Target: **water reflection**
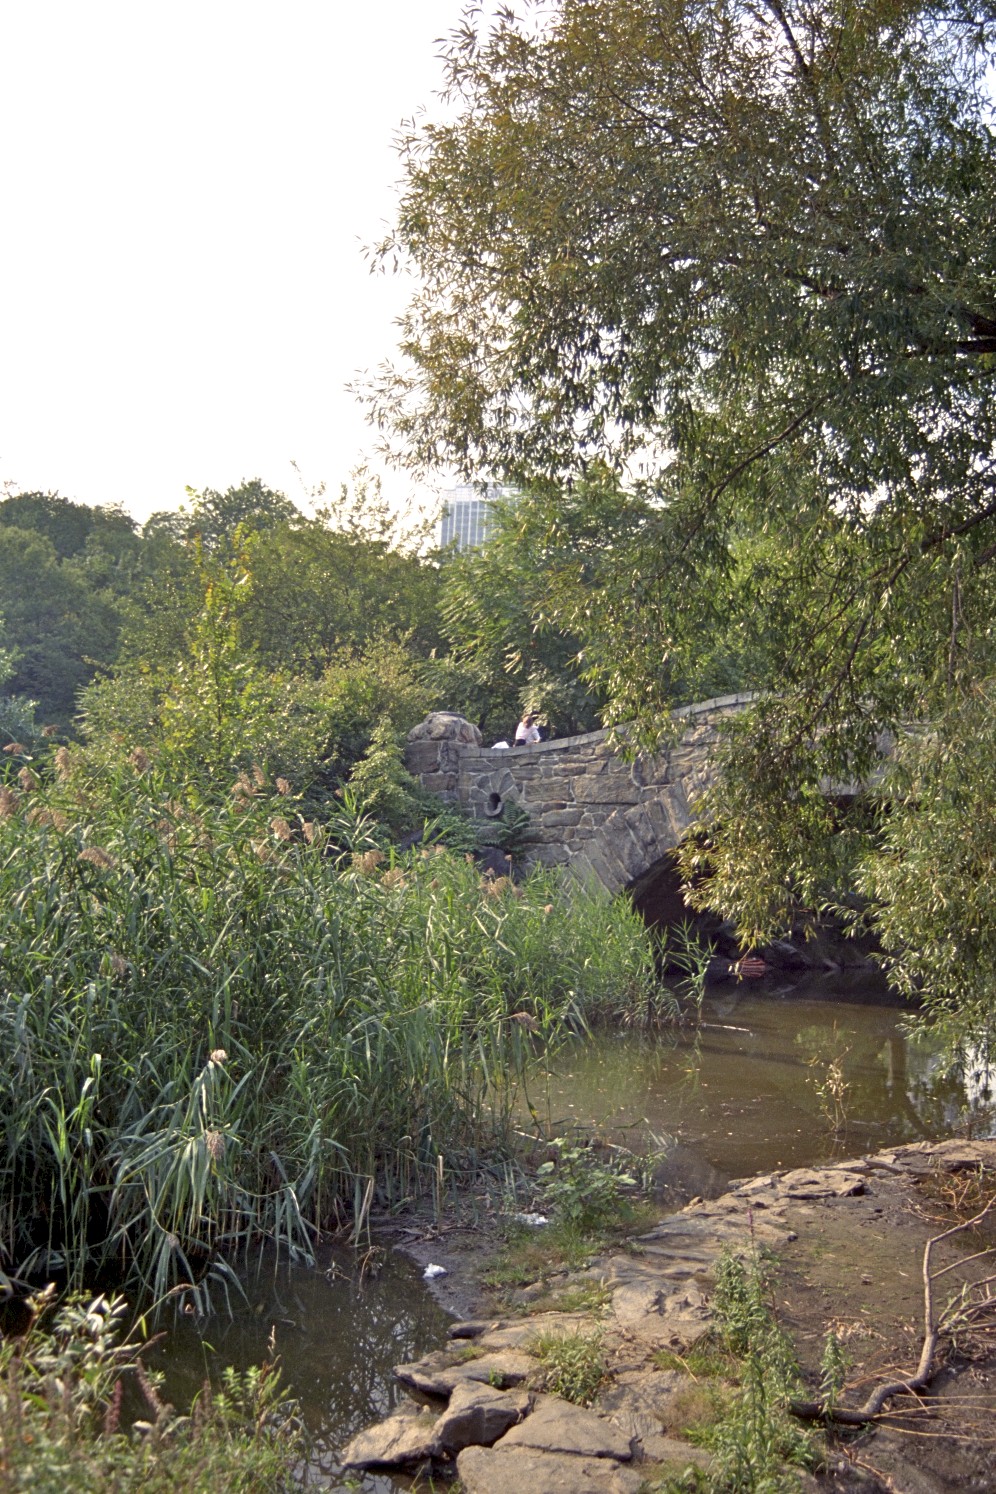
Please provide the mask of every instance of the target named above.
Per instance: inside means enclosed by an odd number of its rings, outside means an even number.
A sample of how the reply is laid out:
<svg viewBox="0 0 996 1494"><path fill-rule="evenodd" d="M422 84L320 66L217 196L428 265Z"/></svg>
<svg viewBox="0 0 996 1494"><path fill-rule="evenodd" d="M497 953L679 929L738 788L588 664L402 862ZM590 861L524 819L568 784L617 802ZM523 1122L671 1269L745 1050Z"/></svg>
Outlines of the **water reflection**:
<svg viewBox="0 0 996 1494"><path fill-rule="evenodd" d="M301 1472L309 1487L342 1488L335 1456L352 1434L390 1411L404 1397L391 1373L394 1365L420 1356L445 1342L448 1319L429 1294L415 1265L399 1255L389 1253L377 1277L360 1280L352 1253L328 1251L317 1269L282 1265L275 1273L271 1259L244 1281L248 1302L240 1308L233 1297L234 1317L211 1319L203 1340L194 1321L179 1323L160 1352L160 1363L167 1373L167 1395L176 1406L187 1407L208 1374L215 1379L226 1364L243 1370L266 1359L272 1331L285 1382L298 1402L311 1441L308 1462ZM392 1479L371 1477L350 1487L372 1492L398 1488Z"/></svg>
<svg viewBox="0 0 996 1494"><path fill-rule="evenodd" d="M839 982L814 981L789 993L730 987L705 1000L700 1027L658 1037L616 1031L579 1042L532 1086L529 1099L555 1133L580 1126L641 1154L654 1149L661 1155L655 1178L664 1204L677 1207L690 1196L720 1193L731 1179L778 1167L798 1166L970 1128L978 1135L996 1135L989 1094L981 1081L966 1088L946 1074L931 1042L907 1036L902 1009L847 998ZM313 1445L306 1473L309 1487L343 1488L335 1454L353 1433L391 1410L401 1397L390 1372L395 1363L422 1355L445 1341L447 1319L433 1301L414 1264L390 1254L377 1278L360 1282L351 1253L327 1254L317 1271L295 1266L264 1270L247 1281L248 1306L210 1324L206 1346L193 1323L180 1325L161 1351L171 1401L186 1407L208 1373L217 1375L226 1363L243 1369L266 1358L272 1329L288 1385L299 1402ZM354 1486L370 1493L402 1487L402 1481L371 1476Z"/></svg>
<svg viewBox="0 0 996 1494"><path fill-rule="evenodd" d="M840 993L819 980L787 997L742 986L705 999L700 1027L661 1037L624 1033L603 1033L560 1056L546 1078L546 1093L530 1097L557 1131L576 1124L636 1151L656 1147L663 1156L658 1174L664 1193L676 1202L692 1193L715 1194L732 1178L774 1168L809 1165L879 1147L971 1130L976 1135L996 1135L989 1097L983 1085L970 1090L944 1070L935 1044L904 1031L904 1011L886 1005L840 999Z"/></svg>

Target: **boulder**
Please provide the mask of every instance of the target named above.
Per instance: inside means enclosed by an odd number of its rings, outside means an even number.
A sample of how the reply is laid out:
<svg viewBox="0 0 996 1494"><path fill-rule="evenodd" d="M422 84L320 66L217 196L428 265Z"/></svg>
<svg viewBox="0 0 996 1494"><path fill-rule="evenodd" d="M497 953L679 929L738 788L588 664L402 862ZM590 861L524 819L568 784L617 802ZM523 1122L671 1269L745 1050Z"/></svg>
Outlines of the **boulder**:
<svg viewBox="0 0 996 1494"><path fill-rule="evenodd" d="M456 1359L449 1351L439 1351L428 1355L418 1362L394 1366L394 1374L403 1383L425 1394L448 1397L457 1386L469 1382L485 1383L503 1389L522 1384L528 1376L537 1370L537 1361L526 1353L515 1351L500 1352L466 1360Z"/></svg>
<svg viewBox="0 0 996 1494"><path fill-rule="evenodd" d="M455 1387L446 1411L439 1418L433 1435L447 1453L456 1453L471 1445L489 1447L527 1414L530 1407L530 1395L525 1391L505 1392L489 1385L470 1382Z"/></svg>
<svg viewBox="0 0 996 1494"><path fill-rule="evenodd" d="M632 1457L631 1439L616 1426L593 1412L551 1395L545 1395L537 1398L531 1415L507 1433L502 1442L503 1449L515 1446L529 1447L543 1452L564 1453L599 1459L606 1457L625 1462Z"/></svg>
<svg viewBox="0 0 996 1494"><path fill-rule="evenodd" d="M358 1433L347 1446L341 1458L345 1468L401 1467L426 1461L440 1454L441 1448L435 1433L438 1417L436 1412L405 1405L386 1419Z"/></svg>

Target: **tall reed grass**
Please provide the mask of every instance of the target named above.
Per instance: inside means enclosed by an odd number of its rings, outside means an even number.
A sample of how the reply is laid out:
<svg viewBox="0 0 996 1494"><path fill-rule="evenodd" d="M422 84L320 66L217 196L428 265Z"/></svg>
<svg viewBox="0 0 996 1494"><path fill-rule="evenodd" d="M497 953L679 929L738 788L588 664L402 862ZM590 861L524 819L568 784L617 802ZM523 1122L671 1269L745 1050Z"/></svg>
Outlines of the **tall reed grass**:
<svg viewBox="0 0 996 1494"><path fill-rule="evenodd" d="M515 1095L535 1050L598 1016L643 1012L651 998L654 963L644 929L631 910L540 872L518 889L503 879L484 883L466 859L444 852L332 854L319 828L296 819L286 783L247 773L215 801L163 781L144 752L97 766L63 748L46 763L11 763L0 806L0 1265L25 1275L59 1272L75 1287L107 1276L158 1301L173 1293L204 1311L230 1278L233 1262L263 1237L307 1257L318 1232L344 1222L373 1201L390 1206L508 1146Z"/></svg>

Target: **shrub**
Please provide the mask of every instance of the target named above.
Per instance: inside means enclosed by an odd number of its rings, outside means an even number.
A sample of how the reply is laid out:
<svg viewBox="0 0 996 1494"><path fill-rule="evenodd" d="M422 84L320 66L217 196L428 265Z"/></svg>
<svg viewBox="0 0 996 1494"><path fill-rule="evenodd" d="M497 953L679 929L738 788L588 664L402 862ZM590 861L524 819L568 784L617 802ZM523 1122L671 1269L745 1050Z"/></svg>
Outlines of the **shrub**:
<svg viewBox="0 0 996 1494"><path fill-rule="evenodd" d="M120 1337L126 1306L122 1298L67 1301L49 1326L46 1313L23 1340L9 1340L0 1345L0 1472L5 1490L36 1494L102 1494L109 1488L121 1493L170 1494L180 1485L195 1494L213 1494L216 1489L254 1494L293 1488L292 1469L299 1456L299 1436L274 1363L240 1374L228 1368L218 1391L205 1385L188 1415L180 1416L159 1397L156 1377L145 1370L137 1345ZM123 1406L130 1400L142 1411L128 1419Z"/></svg>

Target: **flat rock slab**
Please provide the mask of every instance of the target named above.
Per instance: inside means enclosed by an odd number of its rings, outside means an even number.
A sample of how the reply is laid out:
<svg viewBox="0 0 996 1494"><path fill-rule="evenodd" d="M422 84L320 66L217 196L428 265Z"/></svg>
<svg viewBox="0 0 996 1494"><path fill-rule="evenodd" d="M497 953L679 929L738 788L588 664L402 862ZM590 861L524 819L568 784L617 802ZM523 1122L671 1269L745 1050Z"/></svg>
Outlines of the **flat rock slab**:
<svg viewBox="0 0 996 1494"><path fill-rule="evenodd" d="M524 1447L551 1453L568 1453L590 1458L628 1461L632 1455L631 1439L616 1426L594 1412L552 1396L538 1396L532 1414L506 1434L501 1443L501 1448Z"/></svg>
<svg viewBox="0 0 996 1494"><path fill-rule="evenodd" d="M492 1449L472 1447L461 1452L457 1460L457 1473L465 1494L509 1494L510 1489L525 1494L639 1494L645 1479L639 1470L608 1459L596 1459L567 1454L546 1453L523 1447L507 1447L505 1439Z"/></svg>
<svg viewBox="0 0 996 1494"><path fill-rule="evenodd" d="M526 1319L515 1322L503 1322L489 1327L474 1343L477 1348L487 1353L500 1352L511 1349L522 1349L527 1352L534 1341L540 1337L553 1335L568 1336L591 1327L591 1315L583 1313L559 1313L554 1311L534 1314Z"/></svg>
<svg viewBox="0 0 996 1494"><path fill-rule="evenodd" d="M397 1467L420 1463L440 1454L441 1448L435 1434L438 1418L435 1412L404 1406L384 1420L359 1433L350 1441L342 1455L343 1467L362 1469L381 1467Z"/></svg>
<svg viewBox="0 0 996 1494"><path fill-rule="evenodd" d="M452 1454L472 1445L490 1447L530 1411L531 1399L527 1391L505 1392L486 1384L467 1384L454 1388L448 1407L436 1423L434 1434L436 1441L448 1453Z"/></svg>
<svg viewBox="0 0 996 1494"><path fill-rule="evenodd" d="M526 1353L510 1350L463 1360L454 1359L453 1350L441 1350L413 1363L394 1366L394 1374L403 1383L425 1394L447 1397L460 1385L470 1382L489 1384L500 1390L520 1385L538 1368L538 1361Z"/></svg>
<svg viewBox="0 0 996 1494"><path fill-rule="evenodd" d="M645 1443L648 1437L662 1435L670 1424L669 1405L673 1396L686 1390L689 1382L687 1376L677 1370L646 1370L634 1372L624 1372L600 1392L595 1402L595 1410L616 1425L625 1436Z"/></svg>
<svg viewBox="0 0 996 1494"><path fill-rule="evenodd" d="M610 1270L606 1274L606 1284L611 1292L611 1317L617 1327L651 1347L684 1345L695 1341L707 1328L710 1317L705 1295L693 1279L662 1278L658 1261L639 1257L619 1257L612 1261Z"/></svg>
<svg viewBox="0 0 996 1494"><path fill-rule="evenodd" d="M463 1320L451 1323L447 1331L448 1337L452 1339L474 1339L485 1333L490 1329L496 1329L501 1326L500 1321L468 1320Z"/></svg>

